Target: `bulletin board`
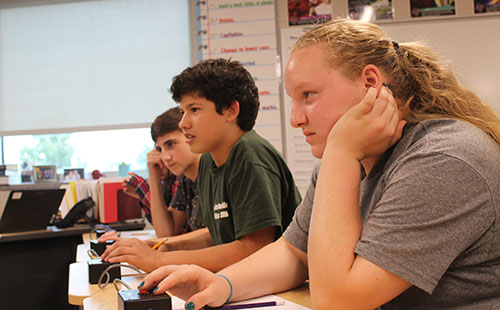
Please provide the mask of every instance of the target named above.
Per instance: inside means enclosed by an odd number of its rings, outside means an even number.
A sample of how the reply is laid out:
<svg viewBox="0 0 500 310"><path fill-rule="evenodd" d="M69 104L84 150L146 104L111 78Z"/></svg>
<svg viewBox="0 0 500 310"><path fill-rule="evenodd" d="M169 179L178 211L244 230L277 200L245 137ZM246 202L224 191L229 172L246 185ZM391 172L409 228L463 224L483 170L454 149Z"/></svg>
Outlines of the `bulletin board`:
<svg viewBox="0 0 500 310"><path fill-rule="evenodd" d="M259 90L260 107L256 121L255 130L263 137L273 144L279 151L283 152L282 137L282 122L280 84L280 67L276 30L276 16L275 1L219 0L207 0L205 1L196 1L196 45L198 61L213 58L228 58L239 61L250 73L253 77Z"/></svg>

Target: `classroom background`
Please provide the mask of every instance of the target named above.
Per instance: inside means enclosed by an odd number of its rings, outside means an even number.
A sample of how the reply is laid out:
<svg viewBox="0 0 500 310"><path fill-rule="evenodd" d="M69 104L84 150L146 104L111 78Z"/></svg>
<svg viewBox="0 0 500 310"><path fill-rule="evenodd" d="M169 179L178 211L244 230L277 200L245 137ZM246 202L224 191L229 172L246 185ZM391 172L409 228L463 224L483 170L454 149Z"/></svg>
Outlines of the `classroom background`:
<svg viewBox="0 0 500 310"><path fill-rule="evenodd" d="M153 147L149 126L157 115L176 105L168 91L173 77L187 67L207 58L224 57L241 61L254 78L258 86L261 104L255 130L282 152L303 194L309 182L314 159L300 131L289 126L290 103L284 91L282 77L290 48L303 31L319 23L338 18L360 19L376 23L397 42L420 40L426 42L444 58L463 83L473 90L487 103L500 110L498 79L500 68L500 2L488 0L204 0L0 0L0 215L10 193L26 188L64 187L67 193L60 207L62 219L79 219L80 213L65 217L71 211L87 211L73 206L87 194L97 202L91 213L101 221L118 230L135 230L144 228L144 221L121 221L122 218L137 219L137 215L121 214L117 209L121 182L130 170L147 178L146 155ZM79 225L68 229L0 234L0 264L4 280L0 286L0 308L5 308L20 300L26 308L69 309L81 308L84 300L99 289L87 287L86 251L82 251L85 260L75 259L75 250L82 242L82 234L89 235L93 225ZM105 176L109 182L92 183L84 181ZM28 294L22 289L27 283L36 286ZM74 287L84 289L83 294L74 294Z"/></svg>
<svg viewBox="0 0 500 310"><path fill-rule="evenodd" d="M375 22L395 40L401 42L416 40L424 41L439 53L463 82L489 104L500 110L497 81L500 70L500 4L481 0L429 1L405 0L263 1L227 0L185 1L163 0L117 0L95 1L43 0L0 0L0 116L1 160L9 185L37 183L31 172L38 166L56 166L57 177L48 181L64 181L72 169L80 169L78 176L91 180L93 171L97 170L105 176L114 177L134 171L147 176L146 154L153 146L149 131L150 124L156 115L175 105L168 91L172 78L186 67L206 58L223 57L241 61L252 74L259 88L261 103L256 130L282 152L290 167L302 193L308 185L313 159L300 131L289 126L290 103L283 90L282 70L288 58L289 49L304 30L333 18L353 18Z"/></svg>

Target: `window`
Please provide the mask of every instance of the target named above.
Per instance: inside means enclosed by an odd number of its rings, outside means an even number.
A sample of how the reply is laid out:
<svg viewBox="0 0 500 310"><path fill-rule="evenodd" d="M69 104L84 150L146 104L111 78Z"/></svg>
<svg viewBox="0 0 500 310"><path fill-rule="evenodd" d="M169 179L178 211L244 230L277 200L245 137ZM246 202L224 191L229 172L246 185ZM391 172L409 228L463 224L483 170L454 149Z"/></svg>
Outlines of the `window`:
<svg viewBox="0 0 500 310"><path fill-rule="evenodd" d="M131 169L145 169L146 154L153 145L149 131L149 125L155 117L174 105L168 91L173 77L191 64L189 13L189 1L165 0L119 0L57 1L35 1L31 4L21 1L0 7L0 135L4 137L3 150L6 164L54 164L58 169L83 167L87 173L97 168L102 171L117 170L117 164L123 162L131 164Z"/></svg>
<svg viewBox="0 0 500 310"><path fill-rule="evenodd" d="M58 174L63 174L65 168L85 168L86 178L91 178L90 173L96 169L108 175L114 176L120 164L124 163L130 166L130 171L134 171L145 176L147 170L146 161L146 154L155 147L151 137L149 128L142 128L138 129L127 129L100 131L80 132L61 134L4 136L4 163L9 164L18 164L18 173L12 173L10 183L20 183L20 170L32 170L33 165L57 165Z"/></svg>

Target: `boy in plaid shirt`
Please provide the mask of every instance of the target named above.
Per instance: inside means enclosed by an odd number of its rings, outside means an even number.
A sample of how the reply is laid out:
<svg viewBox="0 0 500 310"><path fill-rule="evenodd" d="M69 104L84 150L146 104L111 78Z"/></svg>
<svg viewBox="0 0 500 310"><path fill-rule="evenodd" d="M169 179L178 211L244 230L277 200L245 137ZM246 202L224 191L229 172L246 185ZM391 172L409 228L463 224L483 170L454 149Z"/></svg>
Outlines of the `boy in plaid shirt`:
<svg viewBox="0 0 500 310"><path fill-rule="evenodd" d="M196 230L204 226L196 219L196 209L198 194L195 182L197 177L200 155L192 153L181 130L178 125L182 115L177 107L168 110L157 117L151 126L151 135L156 147L147 154L147 162L149 173L149 183L143 178L131 172L131 178L123 180L123 188L124 192L139 199L147 219L153 224L157 237L171 236ZM117 239L115 233L109 233L102 236L99 240L106 240L110 238Z"/></svg>

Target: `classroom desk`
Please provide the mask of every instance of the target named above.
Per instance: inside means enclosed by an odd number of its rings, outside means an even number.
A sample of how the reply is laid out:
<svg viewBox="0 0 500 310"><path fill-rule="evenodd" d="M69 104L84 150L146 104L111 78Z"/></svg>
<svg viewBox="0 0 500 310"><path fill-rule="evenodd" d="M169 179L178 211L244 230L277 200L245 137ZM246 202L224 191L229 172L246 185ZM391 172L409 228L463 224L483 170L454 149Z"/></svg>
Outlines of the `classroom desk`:
<svg viewBox="0 0 500 310"><path fill-rule="evenodd" d="M108 285L104 290L94 289L92 290L91 295L83 300L83 308L86 310L118 310L118 298L116 290L113 285ZM289 291L279 293L274 295L295 303L312 309L311 295L309 293L309 286L307 283L297 288ZM136 288L142 280L138 276L134 280L138 282L131 288ZM129 283L127 279L127 284Z"/></svg>
<svg viewBox="0 0 500 310"><path fill-rule="evenodd" d="M118 299L116 289L112 286L111 288L107 287L103 290L97 291L93 291L93 295L83 300L83 308L86 310L118 310ZM292 290L280 293L274 295L295 303L312 309L312 304L308 284L304 284L304 285ZM137 285L140 283L139 281Z"/></svg>
<svg viewBox="0 0 500 310"><path fill-rule="evenodd" d="M83 242L77 246L76 258L76 262L85 262L89 260L89 257L87 252L90 248L90 240L96 237L92 236L88 233L82 235ZM126 238L136 238L141 240L145 240L149 239L156 238L155 232L152 228L148 230L137 230L121 232L121 237Z"/></svg>
<svg viewBox="0 0 500 310"><path fill-rule="evenodd" d="M115 290L113 284L109 283L102 292L95 283L94 285L88 283L88 268L87 261L90 259L86 251L90 248L90 240L95 237L87 233L82 236L84 242L77 246L75 263L70 264L69 270L68 291L67 290L69 304L80 306L83 305L83 300L88 297L94 294L102 294L110 289ZM129 231L121 232L121 237L126 238L137 238L143 240L154 238L156 237L155 230L133 230ZM129 268L123 267L121 269L122 279L128 284L136 287L143 279L137 275L137 272ZM140 281L135 279L141 279Z"/></svg>
<svg viewBox="0 0 500 310"><path fill-rule="evenodd" d="M86 310L117 310L117 295L115 287L112 283L108 284L104 289L99 289L97 285L88 284L88 268L87 264L88 258L87 251L89 248L89 242L90 238L89 234L83 234L84 243L78 245L76 255L77 259L76 263L70 264L68 292L68 301L73 305L82 306ZM280 293L274 295L285 299L306 307L312 308L312 304L308 284L304 285L292 290ZM134 270L127 268L122 269L122 280L135 289L143 279ZM142 231L128 231L121 234L121 237L129 238L133 237L144 240L156 237L154 230L144 230Z"/></svg>
<svg viewBox="0 0 500 310"><path fill-rule="evenodd" d="M80 306L84 304L83 302L85 298L96 295L103 295L112 294L116 291L114 285L110 282L102 291L97 284L89 284L88 279L88 266L86 262L78 262L70 264L69 269L69 281L67 295L68 302L73 305ZM122 276L122 280L130 286L135 288L143 281L141 276L136 273L133 275L126 275Z"/></svg>
<svg viewBox="0 0 500 310"><path fill-rule="evenodd" d="M79 225L75 227L60 229L51 226L44 230L4 234L0 234L0 273L2 277L0 284L0 309L74 309L74 307L68 304L68 279L69 265L75 261L77 245L82 242L82 234L90 232L93 228L88 225ZM112 228L120 230L139 229L144 228L144 223L124 224L112 225Z"/></svg>
<svg viewBox="0 0 500 310"><path fill-rule="evenodd" d="M108 284L103 290L99 289L97 285L88 284L88 271L86 251L90 246L87 244L79 244L77 256L81 257L81 261L70 264L68 292L68 300L70 304L81 306L86 310L117 310L117 299L116 290L112 283ZM312 308L312 304L309 292L309 288L308 283L293 290L275 294L280 297L306 307ZM132 288L136 288L143 279L136 272L128 268L122 269L122 280L129 284ZM128 233L134 234L133 231Z"/></svg>

